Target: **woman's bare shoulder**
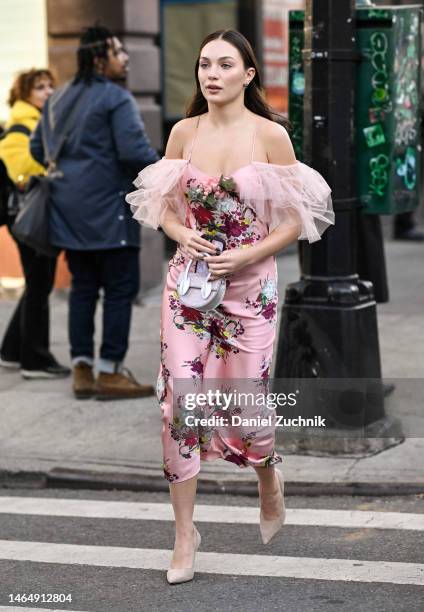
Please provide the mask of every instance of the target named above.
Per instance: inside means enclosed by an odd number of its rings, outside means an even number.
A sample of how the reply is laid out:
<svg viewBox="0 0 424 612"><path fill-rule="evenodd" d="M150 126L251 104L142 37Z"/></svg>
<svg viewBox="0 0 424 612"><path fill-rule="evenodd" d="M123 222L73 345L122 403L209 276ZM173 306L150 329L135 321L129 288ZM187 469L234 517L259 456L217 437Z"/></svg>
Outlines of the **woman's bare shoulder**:
<svg viewBox="0 0 424 612"><path fill-rule="evenodd" d="M191 141L194 135L198 117L191 117L189 118L185 118L174 124L170 133L167 145L166 156L179 158L183 156L184 151L187 146L187 143Z"/></svg>
<svg viewBox="0 0 424 612"><path fill-rule="evenodd" d="M171 131L170 132L183 139L192 137L195 131L198 120L198 116L193 117L185 118L175 123Z"/></svg>
<svg viewBox="0 0 424 612"><path fill-rule="evenodd" d="M297 162L294 152L291 140L287 131L284 126L274 121L261 117L259 121L260 135L261 142L266 152L269 162L275 164L286 165Z"/></svg>

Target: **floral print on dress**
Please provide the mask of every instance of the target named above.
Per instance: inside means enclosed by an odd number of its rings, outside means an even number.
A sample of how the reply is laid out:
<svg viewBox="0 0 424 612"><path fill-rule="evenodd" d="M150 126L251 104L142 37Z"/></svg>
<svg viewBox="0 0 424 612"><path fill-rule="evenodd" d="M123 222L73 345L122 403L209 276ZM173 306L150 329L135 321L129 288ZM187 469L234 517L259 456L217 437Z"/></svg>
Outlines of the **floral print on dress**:
<svg viewBox="0 0 424 612"><path fill-rule="evenodd" d="M267 320L270 324L274 324L276 321L277 306L278 300L276 283L275 279L269 279L268 276L264 280L260 280L260 291L255 299L245 298L245 303L246 307L255 310L257 315L262 317Z"/></svg>
<svg viewBox="0 0 424 612"><path fill-rule="evenodd" d="M240 351L235 344L235 340L244 333L244 328L240 321L230 317L221 304L214 311L202 312L196 309L182 305L179 299L177 291L175 291L169 295L169 307L174 312L173 321L177 329L195 334L201 340L208 339L210 349L215 353L215 357L223 359L225 361L229 353L237 353Z"/></svg>
<svg viewBox="0 0 424 612"><path fill-rule="evenodd" d="M187 181L185 194L198 228L202 231L212 236L217 235L224 237L226 249L243 248L249 247L260 239L260 234L255 230L256 214L254 209L243 204L240 200L234 180L230 177L222 177L218 180L211 178L205 181L191 179Z"/></svg>
<svg viewBox="0 0 424 612"><path fill-rule="evenodd" d="M201 411L197 409L196 413L198 417L202 416L208 419L215 417L216 419L223 418L231 419L233 415L241 415L241 410L239 406L231 406L225 409L222 406L211 403ZM199 428L199 434L200 452L204 454L208 453L209 446L216 432L216 429L214 425L201 425ZM228 388L226 389L222 388L219 390L222 392L230 393L232 389Z"/></svg>
<svg viewBox="0 0 424 612"><path fill-rule="evenodd" d="M269 377L270 373L271 362L271 358L267 358L264 354L261 359L260 368L261 379L266 381Z"/></svg>
<svg viewBox="0 0 424 612"><path fill-rule="evenodd" d="M178 249L170 260L169 259L168 266L168 272L169 270L170 272L171 268L180 266L180 265L185 263L186 259L184 255L183 255Z"/></svg>
<svg viewBox="0 0 424 612"><path fill-rule="evenodd" d="M268 257L231 276L227 281L227 289L222 303L214 311L202 312L181 304L176 288L179 274L183 271L188 259L180 245L169 264L162 306L162 324L164 343L161 362L162 382L169 391L162 393L163 401L161 405L164 417L162 433L165 462L165 477L170 481L183 481L197 474L201 460L209 460L218 456L242 468L250 466L270 466L283 460L275 451L275 438L272 426L238 425L222 426L213 419L205 424L187 424L186 416L194 413L185 408L183 395L179 395L172 383L178 379L184 379L203 393L208 387L208 381L227 380L228 384L220 383L221 391L228 393L233 390L231 379L246 380L248 389L256 393L266 393L268 385L273 343L276 331L275 325L277 305L276 268L275 257ZM268 235L268 227L250 206L240 198L239 187L233 178L227 177L205 179L204 173L199 177L193 167L189 167L181 179L182 202L187 211L186 226L207 237L222 240L226 249L248 248ZM195 416L207 419L236 416L268 416L269 409L256 403L247 409L241 404L233 403L225 409L222 405L208 401L205 406L199 404L195 409Z"/></svg>
<svg viewBox="0 0 424 612"><path fill-rule="evenodd" d="M204 366L199 356L191 360L187 360L183 362L182 367L187 367L192 371L191 377L195 380L201 380L203 376Z"/></svg>
<svg viewBox="0 0 424 612"><path fill-rule="evenodd" d="M162 466L165 478L170 482L172 482L178 479L179 478L177 474L175 473L171 473L169 466L169 459L163 462Z"/></svg>
<svg viewBox="0 0 424 612"><path fill-rule="evenodd" d="M177 404L178 408L174 414L172 421L169 425L169 428L172 439L178 443L179 449L179 454L185 459L191 459L193 453L200 453L199 440L195 429L191 426L187 425L186 420L187 416L192 413L184 407L184 396L182 396L177 398Z"/></svg>
<svg viewBox="0 0 424 612"><path fill-rule="evenodd" d="M248 467L251 462L251 458L249 455L249 448L251 445L251 439L255 436L250 436L249 441L245 443L245 451L235 452L229 449L225 451L224 455L224 459L233 463L241 467ZM266 467L282 462L281 458L276 454L274 450L271 454L264 457L258 467Z"/></svg>
<svg viewBox="0 0 424 612"><path fill-rule="evenodd" d="M165 352L168 347L166 343L161 340L161 347L160 352L161 356L160 361L160 367L156 385L156 392L157 398L160 404L165 400L167 392L167 384L170 377L170 372L166 365L165 360Z"/></svg>
<svg viewBox="0 0 424 612"><path fill-rule="evenodd" d="M265 394L269 392L269 380L272 358L262 354L262 356L259 369L260 377L254 381L256 387L259 392Z"/></svg>

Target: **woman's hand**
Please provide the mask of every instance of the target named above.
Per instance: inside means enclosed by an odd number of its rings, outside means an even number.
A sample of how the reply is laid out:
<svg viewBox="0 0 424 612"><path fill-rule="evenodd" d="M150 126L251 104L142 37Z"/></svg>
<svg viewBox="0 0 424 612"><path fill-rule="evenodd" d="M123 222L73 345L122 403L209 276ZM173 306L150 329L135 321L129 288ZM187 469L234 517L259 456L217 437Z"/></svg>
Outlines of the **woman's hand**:
<svg viewBox="0 0 424 612"><path fill-rule="evenodd" d="M219 255L205 257L204 261L208 264L209 269L212 274L211 276L211 280L217 280L217 279L229 276L247 266L250 262L250 254L248 253L249 249L230 249L232 250L225 251Z"/></svg>
<svg viewBox="0 0 424 612"><path fill-rule="evenodd" d="M178 242L182 245L184 249L189 255L191 257L196 260L201 260L205 258L205 255L216 255L217 251L215 247L211 243L211 242L201 237L195 230L186 227L182 227Z"/></svg>

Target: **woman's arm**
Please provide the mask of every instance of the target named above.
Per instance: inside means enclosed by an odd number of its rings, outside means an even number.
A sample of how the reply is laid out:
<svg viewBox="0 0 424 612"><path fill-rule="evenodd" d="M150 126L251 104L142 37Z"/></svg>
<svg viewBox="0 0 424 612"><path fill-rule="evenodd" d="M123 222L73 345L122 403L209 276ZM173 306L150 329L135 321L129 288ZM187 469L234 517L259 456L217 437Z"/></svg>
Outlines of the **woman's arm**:
<svg viewBox="0 0 424 612"><path fill-rule="evenodd" d="M8 174L12 181L18 185L25 185L32 175L45 174L45 169L33 157L30 152L29 143L29 136L24 134L11 132L5 136L0 145L0 155L6 166Z"/></svg>
<svg viewBox="0 0 424 612"><path fill-rule="evenodd" d="M160 225L168 237L182 245L188 254L195 259L203 259L202 253L216 254L215 249L210 242L200 237L198 233L194 230L185 226L180 220L178 216L171 206L168 204L162 216ZM168 141L165 153L165 158L170 159L183 159L184 144L191 134L192 122L186 119L175 124L171 131Z"/></svg>
<svg viewBox="0 0 424 612"><path fill-rule="evenodd" d="M283 223L278 226L265 238L249 248L224 251L221 255L205 258L213 274L212 278L215 279L238 271L248 265L256 263L267 257L274 255L298 239L301 232L301 225L299 221L299 225L287 225ZM261 138L266 151L269 163L280 165L289 165L295 163L296 159L291 141L285 128L276 123L269 123L261 131Z"/></svg>

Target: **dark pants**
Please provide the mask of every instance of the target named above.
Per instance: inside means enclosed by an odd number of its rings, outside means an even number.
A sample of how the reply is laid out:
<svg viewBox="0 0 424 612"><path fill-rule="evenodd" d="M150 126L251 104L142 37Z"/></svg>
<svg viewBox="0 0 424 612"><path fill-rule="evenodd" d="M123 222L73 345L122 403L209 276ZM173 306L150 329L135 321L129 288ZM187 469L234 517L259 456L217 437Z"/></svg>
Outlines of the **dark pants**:
<svg viewBox="0 0 424 612"><path fill-rule="evenodd" d="M91 251L66 251L67 260L72 277L72 285L70 295L69 322L69 333L72 358L83 357L94 358L94 325L95 312L100 288L104 289L102 343L100 349L100 358L116 362L122 362L128 349L132 304L139 290L139 249L131 247L126 248Z"/></svg>
<svg viewBox="0 0 424 612"><path fill-rule="evenodd" d="M4 336L0 351L2 357L6 360L19 362L23 369L34 370L41 369L55 364L56 362L49 350L49 295L53 287L56 267L56 258L39 255L31 248L17 242L25 278L25 290L18 303Z"/></svg>

